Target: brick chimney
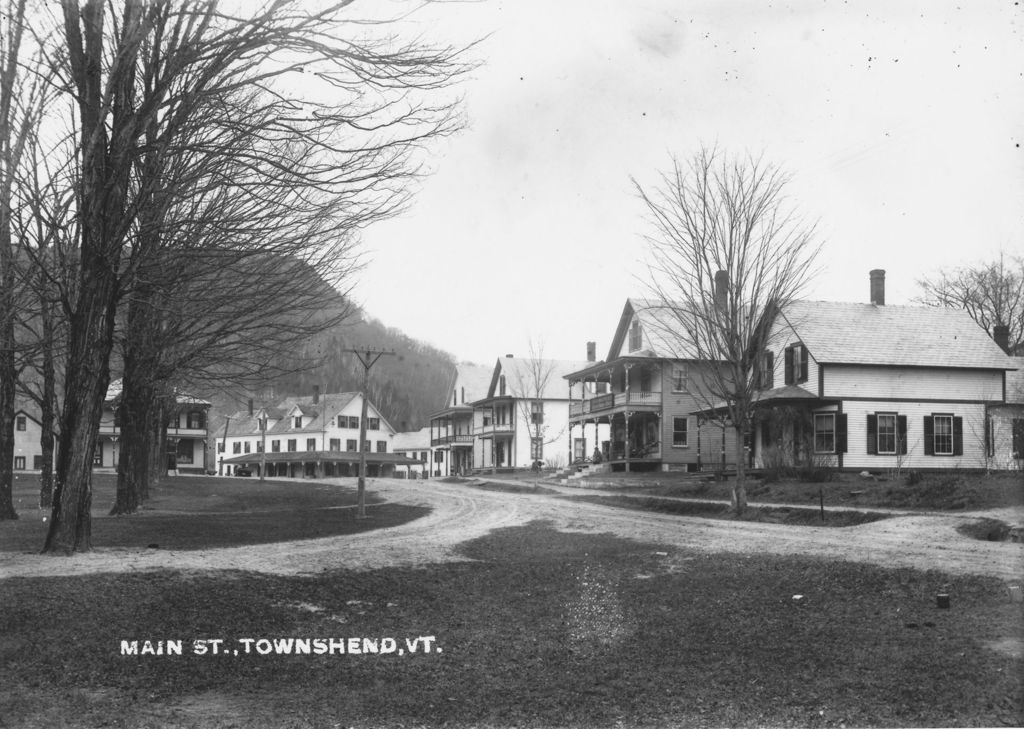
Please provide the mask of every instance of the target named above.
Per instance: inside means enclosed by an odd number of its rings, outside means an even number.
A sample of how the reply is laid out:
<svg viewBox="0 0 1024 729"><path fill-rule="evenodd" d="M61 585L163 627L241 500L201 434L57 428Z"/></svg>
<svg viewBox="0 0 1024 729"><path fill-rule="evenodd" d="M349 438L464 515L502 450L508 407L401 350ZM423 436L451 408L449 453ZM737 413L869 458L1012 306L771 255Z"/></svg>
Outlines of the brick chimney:
<svg viewBox="0 0 1024 729"><path fill-rule="evenodd" d="M320 389L319 385L313 385L313 389L312 404L315 405L319 404Z"/></svg>
<svg viewBox="0 0 1024 729"><path fill-rule="evenodd" d="M727 309L729 282L729 276L727 271L723 270L718 270L715 275L714 288L714 299L716 308L723 310Z"/></svg>
<svg viewBox="0 0 1024 729"><path fill-rule="evenodd" d="M588 341L586 344L586 351L587 353L586 358L588 362L596 362L596 342L592 341Z"/></svg>
<svg viewBox="0 0 1024 729"><path fill-rule="evenodd" d="M870 280L870 303L874 305L881 306L885 305L885 270L879 269L874 269L869 272Z"/></svg>
<svg viewBox="0 0 1024 729"><path fill-rule="evenodd" d="M1006 354L1010 354L1009 341L1009 326L1004 324L998 324L993 327L992 335L994 340Z"/></svg>
<svg viewBox="0 0 1024 729"><path fill-rule="evenodd" d="M251 398L249 399L248 400L248 415L251 416L254 414L254 402L252 398Z"/></svg>
<svg viewBox="0 0 1024 729"><path fill-rule="evenodd" d="M504 356L507 358L513 358L514 355L512 353L508 353Z"/></svg>

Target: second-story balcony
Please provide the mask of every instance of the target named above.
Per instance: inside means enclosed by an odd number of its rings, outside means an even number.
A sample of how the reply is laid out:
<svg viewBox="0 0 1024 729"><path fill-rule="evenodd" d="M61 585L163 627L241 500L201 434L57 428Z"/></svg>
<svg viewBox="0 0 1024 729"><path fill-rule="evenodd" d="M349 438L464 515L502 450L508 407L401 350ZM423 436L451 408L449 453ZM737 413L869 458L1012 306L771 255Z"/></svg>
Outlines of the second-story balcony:
<svg viewBox="0 0 1024 729"><path fill-rule="evenodd" d="M441 435L431 439L431 446L451 445L464 446L472 446L474 438L473 434L463 433L457 434Z"/></svg>
<svg viewBox="0 0 1024 729"><path fill-rule="evenodd" d="M661 407L661 392L641 391L631 391L627 393L611 393L599 395L585 400L572 402L570 406L570 416L572 417L632 406L649 410Z"/></svg>
<svg viewBox="0 0 1024 729"><path fill-rule="evenodd" d="M479 430L478 434L511 434L515 432L515 427L513 423L501 423L485 422Z"/></svg>

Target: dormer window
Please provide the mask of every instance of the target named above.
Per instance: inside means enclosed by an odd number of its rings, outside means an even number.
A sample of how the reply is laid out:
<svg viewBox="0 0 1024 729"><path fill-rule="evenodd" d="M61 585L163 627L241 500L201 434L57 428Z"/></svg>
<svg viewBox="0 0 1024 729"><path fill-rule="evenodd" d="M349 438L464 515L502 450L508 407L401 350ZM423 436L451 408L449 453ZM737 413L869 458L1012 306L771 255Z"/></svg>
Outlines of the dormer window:
<svg viewBox="0 0 1024 729"><path fill-rule="evenodd" d="M634 320L629 335L629 351L632 352L642 349L642 331L639 320Z"/></svg>
<svg viewBox="0 0 1024 729"><path fill-rule="evenodd" d="M294 416L294 423L293 428L298 429L302 428L302 417L301 415L299 416Z"/></svg>

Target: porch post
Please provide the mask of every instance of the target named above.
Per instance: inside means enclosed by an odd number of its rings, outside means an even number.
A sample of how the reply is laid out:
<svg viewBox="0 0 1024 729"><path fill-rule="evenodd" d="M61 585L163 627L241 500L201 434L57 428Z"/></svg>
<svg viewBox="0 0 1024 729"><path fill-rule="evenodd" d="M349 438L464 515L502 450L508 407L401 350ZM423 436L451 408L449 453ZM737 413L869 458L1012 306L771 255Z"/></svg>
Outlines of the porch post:
<svg viewBox="0 0 1024 729"><path fill-rule="evenodd" d="M573 429L574 425L570 420L568 428L568 448L569 452L567 464L571 467L574 461L573 438ZM585 423L581 423L584 432L585 434Z"/></svg>
<svg viewBox="0 0 1024 729"><path fill-rule="evenodd" d="M631 432L630 428L631 412L627 409L624 413L625 425L625 441L624 445L625 467L626 472L630 472L630 452ZM628 368L627 370L627 402L628 400Z"/></svg>

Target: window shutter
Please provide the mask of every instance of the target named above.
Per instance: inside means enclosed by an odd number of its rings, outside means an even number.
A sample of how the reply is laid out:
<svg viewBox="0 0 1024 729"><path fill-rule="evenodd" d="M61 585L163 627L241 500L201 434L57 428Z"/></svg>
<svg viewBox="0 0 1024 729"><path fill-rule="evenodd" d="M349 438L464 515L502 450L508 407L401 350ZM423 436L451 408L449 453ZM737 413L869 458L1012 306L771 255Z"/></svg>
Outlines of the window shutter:
<svg viewBox="0 0 1024 729"><path fill-rule="evenodd" d="M934 455L934 420L933 415L924 416L924 426L923 430L924 434L924 451L925 455Z"/></svg>
<svg viewBox="0 0 1024 729"><path fill-rule="evenodd" d="M800 382L806 382L808 379L808 352L805 346L800 346Z"/></svg>
<svg viewBox="0 0 1024 729"><path fill-rule="evenodd" d="M907 436L908 432L907 421L907 416L903 415L897 415L897 422L898 444L898 452L900 455L904 455L908 453L907 444Z"/></svg>
<svg viewBox="0 0 1024 729"><path fill-rule="evenodd" d="M953 456L963 456L963 417L953 417Z"/></svg>
<svg viewBox="0 0 1024 729"><path fill-rule="evenodd" d="M877 454L877 416L874 414L867 414L867 435L866 454Z"/></svg>
<svg viewBox="0 0 1024 729"><path fill-rule="evenodd" d="M847 413L836 413L836 453L843 453L847 452Z"/></svg>
<svg viewBox="0 0 1024 729"><path fill-rule="evenodd" d="M793 384L793 372L794 352L792 346L785 349L785 385Z"/></svg>
<svg viewBox="0 0 1024 729"><path fill-rule="evenodd" d="M984 422L985 426L984 430L985 448L986 457L994 457L994 446L992 434L992 417L986 415Z"/></svg>
<svg viewBox="0 0 1024 729"><path fill-rule="evenodd" d="M766 371L764 377L764 385L765 389L772 389L774 386L774 353L770 351L766 353L765 361L766 359Z"/></svg>

